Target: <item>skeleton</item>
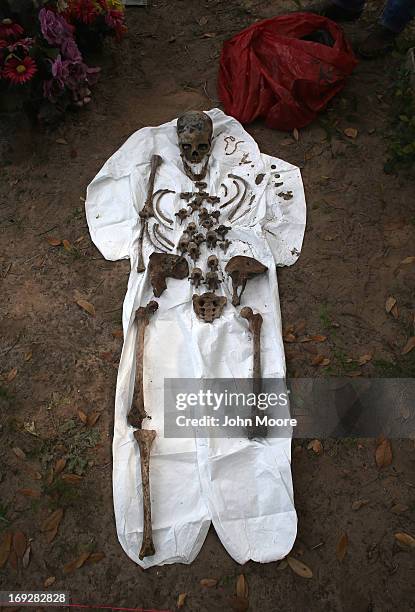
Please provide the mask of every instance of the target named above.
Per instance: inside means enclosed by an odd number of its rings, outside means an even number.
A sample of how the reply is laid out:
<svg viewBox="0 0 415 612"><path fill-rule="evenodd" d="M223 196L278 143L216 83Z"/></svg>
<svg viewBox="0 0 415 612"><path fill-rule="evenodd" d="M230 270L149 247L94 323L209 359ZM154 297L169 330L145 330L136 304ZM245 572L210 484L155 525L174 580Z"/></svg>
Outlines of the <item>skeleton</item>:
<svg viewBox="0 0 415 612"><path fill-rule="evenodd" d="M149 218L154 217L153 195L155 179L157 171L162 162L162 158L158 155L153 155L151 159L151 167L149 180L148 184L147 195L143 209L139 213L141 221L141 228L138 243L138 253L137 272L142 272L145 270L145 266L143 256L143 239L146 231Z"/></svg>
<svg viewBox="0 0 415 612"><path fill-rule="evenodd" d="M213 293L207 292L200 295L193 295L193 305L194 311L198 319L207 323L212 323L215 319L220 317L227 302L227 298L224 296L217 296Z"/></svg>
<svg viewBox="0 0 415 612"><path fill-rule="evenodd" d="M218 223L220 215L221 214L219 210L213 210L211 213L211 217L213 218L216 223Z"/></svg>
<svg viewBox="0 0 415 612"><path fill-rule="evenodd" d="M219 262L217 256L215 255L210 255L207 260L207 264L210 270L214 272L216 272L218 269Z"/></svg>
<svg viewBox="0 0 415 612"><path fill-rule="evenodd" d="M201 269L196 267L192 270L190 277L191 284L196 288L200 287L199 286L203 281L203 273Z"/></svg>
<svg viewBox="0 0 415 612"><path fill-rule="evenodd" d="M188 217L188 213L187 209L183 208L182 208L174 215L179 219L180 225L181 225L185 218L186 219Z"/></svg>
<svg viewBox="0 0 415 612"><path fill-rule="evenodd" d="M256 400L261 392L262 385L261 368L261 353L260 338L263 319L260 313L254 314L252 308L248 307L243 307L240 312L240 316L247 320L249 324L249 329L253 337L253 390ZM253 425L247 428L248 439L251 439L259 437L266 437L267 433L267 427L264 425L255 425L257 414L260 414L256 405L252 407L251 416Z"/></svg>
<svg viewBox="0 0 415 612"><path fill-rule="evenodd" d="M246 180L243 178L229 173L229 177L236 179L234 180L239 179L242 183L243 187L243 191L239 201L238 203L229 216L229 221L232 221L236 213L240 208L244 202L248 188L248 184Z"/></svg>
<svg viewBox="0 0 415 612"><path fill-rule="evenodd" d="M186 252L190 241L190 235L186 232L184 232L179 240L177 247L179 251L183 254Z"/></svg>
<svg viewBox="0 0 415 612"><path fill-rule="evenodd" d="M209 291L213 293L218 289L221 282L216 271L210 271L206 273L205 278L205 283L209 290Z"/></svg>
<svg viewBox="0 0 415 612"><path fill-rule="evenodd" d="M153 232L155 237L158 241L160 243L168 250L171 251L174 247L174 243L169 240L168 238L163 235L159 228L159 224L158 223L154 223L153 228Z"/></svg>
<svg viewBox="0 0 415 612"><path fill-rule="evenodd" d="M229 260L224 270L228 273L232 280L232 287L233 291L232 302L233 306L239 306L241 298L246 286L247 280L266 272L268 268L254 258L243 256L235 256ZM242 287L239 296L237 291L240 286Z"/></svg>
<svg viewBox="0 0 415 612"><path fill-rule="evenodd" d="M181 280L187 277L189 273L188 263L184 257L178 255L161 253L151 253L149 261L149 275L151 284L153 288L154 297L160 297L166 288L167 288L166 279L168 277Z"/></svg>
<svg viewBox="0 0 415 612"><path fill-rule="evenodd" d="M204 234L200 233L196 233L198 234L193 235L193 238L192 236L194 242L199 245L205 241L205 237Z"/></svg>
<svg viewBox="0 0 415 612"><path fill-rule="evenodd" d="M208 229L208 230L212 228L214 224L214 221L210 218L206 218L201 224L203 228Z"/></svg>
<svg viewBox="0 0 415 612"><path fill-rule="evenodd" d="M139 447L140 453L142 487L143 491L143 508L144 524L142 545L139 554L141 560L148 556L155 555L155 550L152 535L151 510L150 485L149 478L149 467L151 446L156 436L156 430L142 429L142 422L147 416L144 404L143 369L144 357L145 331L151 316L158 308L158 304L154 301L150 301L147 306L138 308L136 315L136 319L138 327L137 340L137 366L134 397L132 407L127 417L128 423L135 428L134 437Z"/></svg>
<svg viewBox="0 0 415 612"><path fill-rule="evenodd" d="M162 211L160 207L160 201L164 195L174 193L176 193L172 190L166 189L161 189L154 193L153 199L154 203L154 207L157 213L158 217L160 221L167 229L171 230L174 223L172 219L168 218Z"/></svg>
<svg viewBox="0 0 415 612"><path fill-rule="evenodd" d="M212 143L213 127L212 120L207 114L200 111L188 111L179 117L177 121L177 131L179 147L184 170L188 177L199 184L205 177L207 172Z"/></svg>
<svg viewBox="0 0 415 612"><path fill-rule="evenodd" d="M218 238L214 230L209 230L206 235L206 243L208 248L211 249L215 249Z"/></svg>
<svg viewBox="0 0 415 612"><path fill-rule="evenodd" d="M209 218L209 214L208 210L204 207L200 209L198 217L199 217L199 222L202 222Z"/></svg>
<svg viewBox="0 0 415 612"><path fill-rule="evenodd" d="M200 253L199 245L192 241L188 243L187 251L192 260L195 262L199 259Z"/></svg>
<svg viewBox="0 0 415 612"><path fill-rule="evenodd" d="M192 222L187 225L186 230L187 233L192 236L197 231L197 227L195 223L193 222Z"/></svg>

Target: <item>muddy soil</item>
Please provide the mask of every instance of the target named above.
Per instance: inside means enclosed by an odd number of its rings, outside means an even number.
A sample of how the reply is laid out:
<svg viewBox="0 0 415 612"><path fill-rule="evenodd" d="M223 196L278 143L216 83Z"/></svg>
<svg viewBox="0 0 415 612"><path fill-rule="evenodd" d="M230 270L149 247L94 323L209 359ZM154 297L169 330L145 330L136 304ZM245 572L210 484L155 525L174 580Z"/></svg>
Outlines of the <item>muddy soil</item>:
<svg viewBox="0 0 415 612"><path fill-rule="evenodd" d="M70 591L73 603L97 606L174 610L180 593L187 593L184 610L203 612L232 610L237 575L243 573L249 585L249 610L286 611L403 611L415 609L414 554L396 544L395 532L415 533L415 452L413 440L392 440L393 462L382 470L375 465L375 440L322 440L322 454L315 453L304 439L293 441L293 472L299 529L292 555L312 569L313 578L300 578L284 563L238 565L226 553L212 528L194 564L165 566L142 572L123 552L117 540L112 509L111 446L115 382L121 347L121 308L129 272L128 261L106 262L90 241L83 209L84 189L108 157L138 128L170 120L186 109L217 106L216 77L221 43L257 19L296 9L296 2L194 0L155 1L150 9L128 9L129 34L122 46L105 50L102 76L89 109L69 116L57 130L45 133L20 125L0 175L0 272L1 284L0 359L1 383L0 444L0 534L22 531L31 542L31 558L26 569L12 558L0 572L0 589L41 589L48 578L49 590ZM400 263L415 253L415 205L410 177L384 174L392 88L403 57L395 54L384 60L360 63L347 86L327 111L296 139L291 134L268 130L261 121L247 127L264 152L286 159L302 168L308 207L308 223L303 252L296 266L278 272L284 327L290 333L327 335L325 343L286 343L289 375L296 376L346 375L360 370L363 376L414 376L413 354L400 355L412 329L415 265ZM347 26L347 32L354 38L375 18L380 3L370 2L362 23ZM44 523L51 511L65 511L52 543ZM66 574L64 566L84 553L102 553L74 571ZM345 532L349 542L343 562L336 558L336 546ZM398 318L384 312L388 295L397 298ZM93 304L97 315L93 317L76 304L80 297ZM217 585L208 589L199 585L203 578L217 578ZM312 365L319 353L331 360L326 366ZM348 126L359 130L354 140L343 134ZM69 242L54 246L47 239L52 237ZM360 356L372 355L365 365L358 365ZM366 500L357 511L353 502Z"/></svg>

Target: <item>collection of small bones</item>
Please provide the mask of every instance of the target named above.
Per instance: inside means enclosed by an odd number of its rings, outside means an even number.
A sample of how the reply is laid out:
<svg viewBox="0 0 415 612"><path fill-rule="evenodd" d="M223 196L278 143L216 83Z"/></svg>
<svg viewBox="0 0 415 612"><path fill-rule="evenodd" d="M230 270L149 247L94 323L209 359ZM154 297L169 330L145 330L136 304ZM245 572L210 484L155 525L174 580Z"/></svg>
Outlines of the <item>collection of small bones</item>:
<svg viewBox="0 0 415 612"><path fill-rule="evenodd" d="M228 198L228 188L222 183L223 198L206 192L207 185L204 181L207 172L212 143L213 125L209 116L200 111L188 111L177 120L177 134L180 153L185 173L194 183L196 191L180 193L183 205L172 219L161 209L161 201L166 194L175 193L167 189L154 190L155 179L159 168L163 161L159 155L152 155L145 205L140 212L141 227L138 245L138 272L144 272L143 243L145 237L156 250L149 257L148 267L149 277L155 298L159 298L167 288L166 278L188 279L195 291L206 291L193 294L193 309L198 319L206 323L211 323L221 316L227 304L227 297L215 294L224 280L219 259L213 251L219 248L226 253L232 241L227 237L231 227L220 222L224 213L228 222L236 221L248 213L255 196L246 202L249 185L245 179L233 174L228 175L236 189L236 194ZM143 419L149 418L144 407L143 377L143 364L145 332L151 317L158 308L158 303L152 299L147 305L137 309L136 318L138 331L137 342L136 380L132 407L127 418L129 424L135 429L134 436L140 449L143 498L144 527L142 544L139 554L140 560L155 554L152 534L149 468L151 446L156 436L156 430L142 428ZM248 280L267 272L267 267L254 258L238 255L229 260L224 271L230 277L232 284L232 306L239 306ZM261 357L260 340L262 317L259 313L254 314L250 307L244 306L239 315L247 321L253 340L253 368L254 392L257 396L261 390ZM251 427L246 431L249 439L266 436L266 428ZM201 246L203 242L211 253L207 259L205 271L198 264L201 257ZM168 236L178 225L183 230L176 245Z"/></svg>

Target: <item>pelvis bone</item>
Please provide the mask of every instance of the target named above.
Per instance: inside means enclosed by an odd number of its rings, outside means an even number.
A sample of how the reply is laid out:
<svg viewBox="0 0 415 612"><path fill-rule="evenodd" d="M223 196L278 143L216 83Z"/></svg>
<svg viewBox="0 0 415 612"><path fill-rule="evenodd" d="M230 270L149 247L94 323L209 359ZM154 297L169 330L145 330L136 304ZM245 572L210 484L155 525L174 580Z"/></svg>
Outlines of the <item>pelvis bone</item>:
<svg viewBox="0 0 415 612"><path fill-rule="evenodd" d="M215 319L220 317L224 309L228 299L224 296L218 296L210 292L206 292L200 295L193 295L193 307L197 317L201 320L208 323L212 323Z"/></svg>
<svg viewBox="0 0 415 612"><path fill-rule="evenodd" d="M173 278L181 280L187 277L189 273L188 263L184 257L177 255L165 253L151 253L149 260L149 271L150 281L153 288L154 297L160 297L163 292L167 287L166 280L167 277Z"/></svg>
<svg viewBox="0 0 415 612"><path fill-rule="evenodd" d="M247 280L266 272L268 268L256 259L245 256L235 256L230 259L224 270L228 273L232 280L232 286L233 290L232 303L235 307L240 304L241 298L246 286ZM238 297L238 287L242 287L240 292Z"/></svg>

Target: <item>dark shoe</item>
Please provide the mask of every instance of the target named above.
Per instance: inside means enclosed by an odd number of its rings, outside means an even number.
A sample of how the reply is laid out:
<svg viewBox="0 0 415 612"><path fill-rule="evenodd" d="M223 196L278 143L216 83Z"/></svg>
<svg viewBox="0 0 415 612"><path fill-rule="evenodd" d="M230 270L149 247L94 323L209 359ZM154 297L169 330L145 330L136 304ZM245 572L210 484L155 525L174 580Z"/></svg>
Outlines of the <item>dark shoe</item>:
<svg viewBox="0 0 415 612"><path fill-rule="evenodd" d="M385 55L393 50L395 41L397 34L381 25L379 24L374 27L372 32L357 46L357 51L360 56L366 59L374 59Z"/></svg>
<svg viewBox="0 0 415 612"><path fill-rule="evenodd" d="M335 21L342 21L344 22L357 20L361 15L363 11L354 11L343 8L334 4L328 0L323 0L323 1L314 3L302 10L309 12L324 16Z"/></svg>

